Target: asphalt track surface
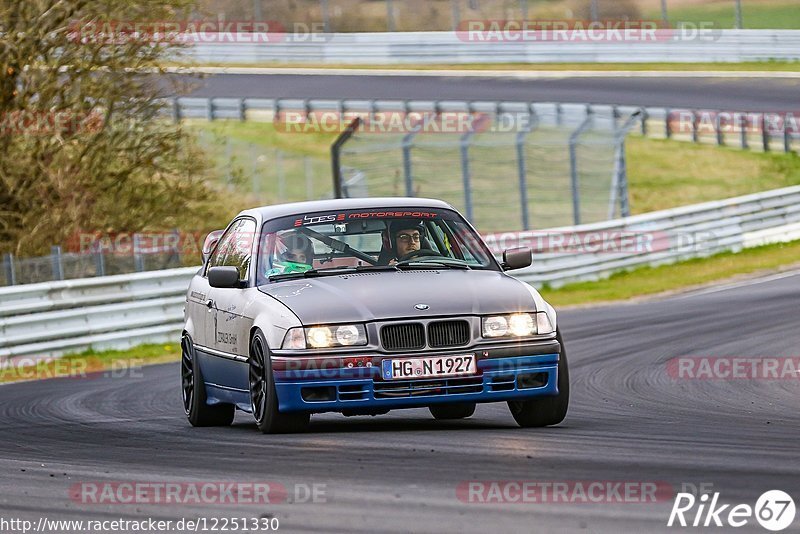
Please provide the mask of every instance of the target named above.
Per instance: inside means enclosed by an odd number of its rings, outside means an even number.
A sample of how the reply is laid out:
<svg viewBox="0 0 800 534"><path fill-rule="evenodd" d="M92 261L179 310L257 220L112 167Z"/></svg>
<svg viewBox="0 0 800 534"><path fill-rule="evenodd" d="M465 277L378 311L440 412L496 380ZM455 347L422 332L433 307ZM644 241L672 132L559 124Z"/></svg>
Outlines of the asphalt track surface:
<svg viewBox="0 0 800 534"><path fill-rule="evenodd" d="M656 301L561 312L560 320L571 364L572 402L566 421L556 428L518 429L504 404L481 405L472 419L436 423L424 409L402 410L378 417L313 416L309 432L298 435L261 435L247 414L239 413L232 428L191 428L184 417L179 396L178 363L146 367L140 376L48 380L0 387L0 482L0 518L116 519L275 516L283 532L664 532L673 499L655 503L589 504L580 503L482 504L462 502L455 491L460 482L477 480L580 481L664 481L676 492L686 484L710 484L721 493L720 502L754 504L762 491L780 489L800 500L800 420L798 380L696 380L671 378L665 369L668 359L685 355L764 356L797 356L800 345L800 273ZM325 502L264 505L99 505L76 503L67 496L73 483L116 481L163 482L221 481L281 483L292 492L296 484L325 484ZM765 532L753 520L738 532ZM799 530L799 516L787 532Z"/></svg>
<svg viewBox="0 0 800 534"><path fill-rule="evenodd" d="M411 76L368 76L267 74L210 74L199 80L185 76L179 77L184 81L192 80L191 96L211 97L361 99L480 100L611 104L747 111L797 112L800 107L800 79L752 78L632 78L619 77L538 79L534 80L505 77L496 78Z"/></svg>

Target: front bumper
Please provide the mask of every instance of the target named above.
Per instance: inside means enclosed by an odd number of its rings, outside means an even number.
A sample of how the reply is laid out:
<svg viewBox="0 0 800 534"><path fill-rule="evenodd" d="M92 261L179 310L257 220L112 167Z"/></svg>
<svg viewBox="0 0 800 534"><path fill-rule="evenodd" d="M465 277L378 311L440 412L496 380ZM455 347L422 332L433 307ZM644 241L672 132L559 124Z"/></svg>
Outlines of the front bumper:
<svg viewBox="0 0 800 534"><path fill-rule="evenodd" d="M477 374L464 377L422 379L416 380L383 380L380 375L380 364L371 367L343 369L275 371L275 384L281 412L305 411L310 412L340 411L366 414L371 410L382 410L418 407L441 403L472 402L480 403L527 399L535 397L558 395L558 366L560 347L549 343L549 352L542 354L542 346L532 347L527 351L522 347L485 352L481 349L462 351L458 353L478 353ZM415 354L400 356L381 355L375 359L413 357L422 356ZM483 353L499 357L480 357Z"/></svg>

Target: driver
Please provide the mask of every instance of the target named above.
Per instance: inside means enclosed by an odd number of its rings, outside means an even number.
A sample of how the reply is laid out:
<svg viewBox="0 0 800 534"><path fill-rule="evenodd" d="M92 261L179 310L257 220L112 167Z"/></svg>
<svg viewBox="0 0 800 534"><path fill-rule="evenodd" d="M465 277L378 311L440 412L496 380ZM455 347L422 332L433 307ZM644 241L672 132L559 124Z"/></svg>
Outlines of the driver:
<svg viewBox="0 0 800 534"><path fill-rule="evenodd" d="M273 262L273 267L266 275L297 272L304 272L311 269L314 256L314 250L313 245L308 237L296 231L290 231L279 237L276 246L276 257Z"/></svg>
<svg viewBox="0 0 800 534"><path fill-rule="evenodd" d="M389 232L392 248L394 252L394 258L390 259L389 264L393 265L400 261L407 259L407 256L421 249L421 241L424 234L424 225L422 221L416 220L399 220L391 223L389 227Z"/></svg>

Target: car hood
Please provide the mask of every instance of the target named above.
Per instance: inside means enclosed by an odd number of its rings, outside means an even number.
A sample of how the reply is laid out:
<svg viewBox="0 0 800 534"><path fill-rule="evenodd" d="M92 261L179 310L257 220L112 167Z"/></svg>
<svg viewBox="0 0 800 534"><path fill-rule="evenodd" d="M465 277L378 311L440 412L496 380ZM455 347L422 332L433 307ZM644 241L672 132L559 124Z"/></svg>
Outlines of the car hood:
<svg viewBox="0 0 800 534"><path fill-rule="evenodd" d="M518 311L536 311L536 305L532 294L526 284L497 271L433 270L414 269L395 272L355 273L276 282L259 287L260 291L277 299L289 308L305 324L338 323L431 316L507 313ZM428 309L418 310L415 305L427 305Z"/></svg>

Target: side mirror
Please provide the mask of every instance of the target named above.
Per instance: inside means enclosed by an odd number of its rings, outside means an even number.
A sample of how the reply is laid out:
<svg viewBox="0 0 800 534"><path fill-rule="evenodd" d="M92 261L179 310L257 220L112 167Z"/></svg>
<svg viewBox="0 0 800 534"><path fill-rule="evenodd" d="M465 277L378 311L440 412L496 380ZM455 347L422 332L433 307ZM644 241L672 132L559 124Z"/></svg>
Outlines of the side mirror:
<svg viewBox="0 0 800 534"><path fill-rule="evenodd" d="M216 288L240 288L241 284L239 278L239 272L237 267L233 266L219 266L215 267L211 267L208 271L209 286Z"/></svg>
<svg viewBox="0 0 800 534"><path fill-rule="evenodd" d="M202 261L204 265L205 263L221 237L225 230L214 230L207 235L204 241L202 249Z"/></svg>
<svg viewBox="0 0 800 534"><path fill-rule="evenodd" d="M532 263L532 251L528 248L515 248L506 250L503 253L503 259L502 266L504 270L511 270L518 269L530 266Z"/></svg>

